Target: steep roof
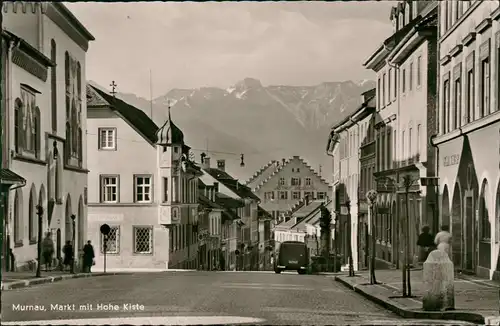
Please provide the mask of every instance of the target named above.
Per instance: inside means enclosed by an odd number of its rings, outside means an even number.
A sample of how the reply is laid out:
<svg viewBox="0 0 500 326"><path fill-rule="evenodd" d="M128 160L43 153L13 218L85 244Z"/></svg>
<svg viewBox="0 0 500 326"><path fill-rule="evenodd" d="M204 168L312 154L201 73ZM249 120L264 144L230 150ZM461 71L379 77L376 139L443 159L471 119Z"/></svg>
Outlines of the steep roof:
<svg viewBox="0 0 500 326"><path fill-rule="evenodd" d="M143 111L93 86L88 83L86 87L87 99L87 107L90 108L107 107L114 111L116 111L132 126L148 140L152 143L156 143L156 134L158 127Z"/></svg>
<svg viewBox="0 0 500 326"><path fill-rule="evenodd" d="M251 199L255 200L260 201L260 198L255 195L248 187L242 184L227 173L219 169L213 168L202 169L205 171L219 182L239 196L244 199Z"/></svg>
<svg viewBox="0 0 500 326"><path fill-rule="evenodd" d="M171 118L170 105L168 111L168 117L167 121L163 125L163 126L159 128L156 134L157 144L162 145L180 144L184 144L184 135L180 128L175 125Z"/></svg>
<svg viewBox="0 0 500 326"><path fill-rule="evenodd" d="M313 175L317 176L325 185L329 186L328 182L322 177L303 159L299 156L292 156L294 157L288 159L277 168L266 178L261 181L258 185L251 189L255 192L256 191L257 191L263 186L271 180L275 178L288 164L294 160L299 160L303 165L305 167L311 171Z"/></svg>
<svg viewBox="0 0 500 326"><path fill-rule="evenodd" d="M325 207L327 207L331 204L332 200L329 200L326 204L322 201L319 202L319 205L314 205L314 207L311 207L312 209L303 212L308 212L304 219L303 219L298 223L295 225L291 227L295 229L299 229L303 230L304 229L306 224L313 224L317 222L321 216L321 204L324 204ZM306 206L309 207L313 205L311 205Z"/></svg>
<svg viewBox="0 0 500 326"><path fill-rule="evenodd" d="M246 185L252 189L253 189L258 185L278 168L276 160L272 160L262 167L256 172L254 174L246 183Z"/></svg>

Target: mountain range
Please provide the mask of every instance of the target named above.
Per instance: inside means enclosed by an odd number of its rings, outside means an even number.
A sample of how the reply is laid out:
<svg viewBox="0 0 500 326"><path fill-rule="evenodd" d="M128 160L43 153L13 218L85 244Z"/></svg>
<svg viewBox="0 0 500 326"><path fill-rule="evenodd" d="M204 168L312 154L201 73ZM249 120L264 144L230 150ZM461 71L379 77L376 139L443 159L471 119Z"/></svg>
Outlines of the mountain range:
<svg viewBox="0 0 500 326"><path fill-rule="evenodd" d="M214 87L207 87L192 89L173 89L158 97L150 100L128 93L117 93L116 96L147 113L159 127L165 122L170 102L172 120L179 126L184 133L187 144L191 146L197 161L203 151L208 151L214 166L217 159L226 159L226 170L236 178L245 181L259 168L274 159L288 158L298 154L318 171L321 164L321 175L329 181L331 174L331 159L325 153L326 143L331 126L358 108L362 101L361 93L375 87L375 82L367 80L359 81L326 82L313 86L263 86L259 80L252 78L246 78L225 89ZM240 167L240 154L244 154L245 167ZM91 84L104 90L102 86L90 81Z"/></svg>

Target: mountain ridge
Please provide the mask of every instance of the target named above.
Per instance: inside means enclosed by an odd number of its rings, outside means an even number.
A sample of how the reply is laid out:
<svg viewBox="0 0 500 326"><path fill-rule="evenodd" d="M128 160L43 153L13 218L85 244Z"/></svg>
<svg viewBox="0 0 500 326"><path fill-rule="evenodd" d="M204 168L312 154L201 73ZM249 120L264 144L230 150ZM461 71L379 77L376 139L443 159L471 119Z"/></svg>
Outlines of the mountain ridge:
<svg viewBox="0 0 500 326"><path fill-rule="evenodd" d="M257 170L270 161L299 155L317 170L323 165L323 177L330 181L331 159L325 153L325 146L331 126L358 108L362 102L361 93L375 87L375 82L370 80L355 81L325 82L311 86L263 85L258 79L247 77L226 88L214 87L204 87L188 89L174 88L150 101L131 93L117 93L116 96L147 113L158 126L166 120L169 102L173 121L183 130L188 145L192 147L197 159L203 151L208 151L214 165L217 159L226 159L226 169L237 178L247 180ZM245 167L240 167L240 153L245 155ZM94 86L104 88L90 81Z"/></svg>

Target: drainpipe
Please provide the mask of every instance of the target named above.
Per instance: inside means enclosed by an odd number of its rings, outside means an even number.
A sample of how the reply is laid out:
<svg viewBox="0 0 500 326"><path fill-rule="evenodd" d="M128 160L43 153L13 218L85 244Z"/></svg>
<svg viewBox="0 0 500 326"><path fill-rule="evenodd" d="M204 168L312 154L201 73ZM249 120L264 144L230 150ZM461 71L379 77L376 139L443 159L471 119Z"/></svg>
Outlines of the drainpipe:
<svg viewBox="0 0 500 326"><path fill-rule="evenodd" d="M389 59L386 62L388 66L395 69L395 75L397 79L397 90L396 94L397 98L397 128L396 137L399 137L400 125L400 109L401 87L400 65L391 63ZM400 260L399 249L399 238L400 240L399 233L400 235L399 229L400 225L399 224L399 218L395 218L395 227L397 234L395 244L395 251L398 255L398 259L396 261L396 269L398 269ZM394 148L394 153L396 154L394 158L397 162L398 153L397 148ZM399 172L396 172L396 183L399 179ZM398 207L398 199L395 193L396 205ZM396 142L396 147L398 147L400 142ZM394 251L392 256L394 257ZM391 213L392 215L392 208Z"/></svg>

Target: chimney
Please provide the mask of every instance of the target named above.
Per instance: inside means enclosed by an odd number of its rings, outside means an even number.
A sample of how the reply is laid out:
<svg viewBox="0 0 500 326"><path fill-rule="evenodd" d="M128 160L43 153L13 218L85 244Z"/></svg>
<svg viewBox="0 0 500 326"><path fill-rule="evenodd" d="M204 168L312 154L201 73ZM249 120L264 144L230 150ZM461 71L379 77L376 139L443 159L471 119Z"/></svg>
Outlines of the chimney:
<svg viewBox="0 0 500 326"><path fill-rule="evenodd" d="M238 191L239 184L238 180L237 179L235 180L236 184L236 188Z"/></svg>
<svg viewBox="0 0 500 326"><path fill-rule="evenodd" d="M200 154L201 160L202 165L204 162L204 160L207 155L205 153L202 153Z"/></svg>
<svg viewBox="0 0 500 326"><path fill-rule="evenodd" d="M203 161L202 165L204 169L209 169L210 167L210 157L205 157L203 160Z"/></svg>
<svg viewBox="0 0 500 326"><path fill-rule="evenodd" d="M222 171L225 171L225 160L223 159L219 159L221 160L217 160L217 168Z"/></svg>
<svg viewBox="0 0 500 326"><path fill-rule="evenodd" d="M282 158L282 164L284 165L286 161L286 159L284 158Z"/></svg>

